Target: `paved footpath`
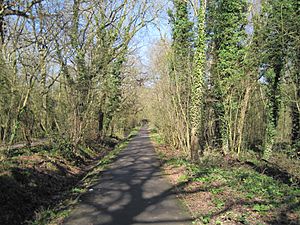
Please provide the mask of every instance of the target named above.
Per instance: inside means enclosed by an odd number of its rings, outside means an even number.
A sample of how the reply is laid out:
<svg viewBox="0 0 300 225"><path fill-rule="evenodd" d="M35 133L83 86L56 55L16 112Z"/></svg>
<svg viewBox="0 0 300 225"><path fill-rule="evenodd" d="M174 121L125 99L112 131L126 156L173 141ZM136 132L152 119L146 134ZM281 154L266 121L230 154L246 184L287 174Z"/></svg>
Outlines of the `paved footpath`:
<svg viewBox="0 0 300 225"><path fill-rule="evenodd" d="M71 213L70 217L65 221L65 225L147 225L151 224L156 225L188 225L192 224L192 218L176 198L172 186L161 173L158 159L149 138L148 132L146 128L142 128L138 135L130 142L127 148L122 151L116 161L112 164L108 170L102 173L99 179L99 183L94 186L92 191L83 196L80 202Z"/></svg>

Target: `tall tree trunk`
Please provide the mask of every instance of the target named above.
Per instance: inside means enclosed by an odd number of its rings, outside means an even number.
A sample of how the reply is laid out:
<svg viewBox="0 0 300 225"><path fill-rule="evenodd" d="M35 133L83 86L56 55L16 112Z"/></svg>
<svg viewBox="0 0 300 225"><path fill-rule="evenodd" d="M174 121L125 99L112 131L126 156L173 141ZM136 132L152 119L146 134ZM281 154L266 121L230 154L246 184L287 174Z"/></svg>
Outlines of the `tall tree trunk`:
<svg viewBox="0 0 300 225"><path fill-rule="evenodd" d="M248 107L249 99L250 99L251 87L249 86L247 86L242 103L240 114L240 116L237 127L237 139L236 137L237 142L236 147L238 156L240 154L242 142L243 135L244 123L245 125L246 112Z"/></svg>
<svg viewBox="0 0 300 225"><path fill-rule="evenodd" d="M292 145L298 144L296 143L300 141L300 115L299 110L296 104L297 103L292 103L291 110L292 110L291 114L292 120L292 124L291 141Z"/></svg>
<svg viewBox="0 0 300 225"><path fill-rule="evenodd" d="M172 56L170 76L172 93L174 96L172 100L173 107L175 111L177 124L176 125L178 144L182 150L183 149L186 154L190 154L190 146L191 142L190 140L191 136L190 117L189 113L190 99L191 85L190 87L191 80L190 75L191 77L192 45L192 41L193 37L192 32L193 24L189 19L189 15L188 2L180 0L173 0L175 12L174 13L170 12L169 13L172 25L172 37L173 41L172 46Z"/></svg>
<svg viewBox="0 0 300 225"><path fill-rule="evenodd" d="M278 123L280 106L281 95L280 90L280 79L282 68L282 64L279 64L274 67L275 76L274 81L272 87L271 93L272 111L272 115L275 127L277 127Z"/></svg>
<svg viewBox="0 0 300 225"><path fill-rule="evenodd" d="M98 138L101 139L103 135L103 124L104 126L103 122L104 118L104 114L101 109L98 113Z"/></svg>
<svg viewBox="0 0 300 225"><path fill-rule="evenodd" d="M4 16L4 0L0 0L0 49L1 47L4 43L4 23L5 25Z"/></svg>
<svg viewBox="0 0 300 225"><path fill-rule="evenodd" d="M269 87L268 88L268 94L267 113L267 124L265 142L264 147L263 158L267 160L271 155L275 139L277 126L278 124L280 105L281 100L280 85L280 79L282 68L282 64L279 63L274 66L274 70L275 76L271 81L271 83Z"/></svg>
<svg viewBox="0 0 300 225"><path fill-rule="evenodd" d="M292 103L291 108L292 126L291 139L292 145L298 144L296 143L300 141L300 108L299 104L300 98L300 77L299 70L295 75L295 81L296 95L294 100Z"/></svg>
<svg viewBox="0 0 300 225"><path fill-rule="evenodd" d="M206 1L203 1L199 10L198 21L198 36L195 55L194 58L194 71L191 80L191 107L190 111L191 123L191 142L190 146L191 160L193 161L197 161L199 157L200 143L199 137L202 135L201 124L202 126L203 94L204 78L206 57L205 52L205 21Z"/></svg>

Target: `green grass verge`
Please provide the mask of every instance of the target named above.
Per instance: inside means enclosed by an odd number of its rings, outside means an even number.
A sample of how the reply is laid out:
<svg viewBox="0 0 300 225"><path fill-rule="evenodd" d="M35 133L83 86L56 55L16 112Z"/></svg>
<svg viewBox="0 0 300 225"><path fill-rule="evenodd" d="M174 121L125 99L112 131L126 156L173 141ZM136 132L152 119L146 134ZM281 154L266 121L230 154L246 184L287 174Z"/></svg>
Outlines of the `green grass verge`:
<svg viewBox="0 0 300 225"><path fill-rule="evenodd" d="M298 186L292 186L265 174L257 171L252 167L242 163L238 163L231 165L223 165L219 159L215 161L210 159L204 160L198 164L194 164L183 158L174 158L170 157L166 158L164 154L160 152L159 156L167 165L171 165L176 167L185 166L185 173L180 175L178 179L179 185L185 186L192 183L199 185L199 192L207 192L212 196L210 204L215 208L208 214L197 214L197 219L194 224L221 224L224 217L234 217L234 221L244 224L268 224L272 222L275 224L281 224L282 221L286 220L285 224L291 222L291 224L297 224L296 215L300 215L300 190ZM237 214L237 211L234 211L227 207L231 201L235 201L239 208L246 212ZM161 144L161 139L156 131L151 134L152 140L158 144ZM294 214L294 221L287 221L288 219L282 216L286 214ZM254 215L258 219L257 223L249 222Z"/></svg>
<svg viewBox="0 0 300 225"><path fill-rule="evenodd" d="M152 129L150 132L150 139L154 142L158 144L165 144L165 142L161 136L157 131L158 130Z"/></svg>

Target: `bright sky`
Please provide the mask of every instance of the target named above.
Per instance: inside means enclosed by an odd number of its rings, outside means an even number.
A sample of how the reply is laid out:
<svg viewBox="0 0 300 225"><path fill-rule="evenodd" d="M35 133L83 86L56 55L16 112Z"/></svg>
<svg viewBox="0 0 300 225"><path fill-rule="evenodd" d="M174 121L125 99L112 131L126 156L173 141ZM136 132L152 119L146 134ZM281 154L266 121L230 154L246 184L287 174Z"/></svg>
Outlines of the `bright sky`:
<svg viewBox="0 0 300 225"><path fill-rule="evenodd" d="M150 52L154 45L161 39L170 39L171 37L171 28L169 24L167 12L168 6L169 8L168 3L169 1L165 0L160 2L165 2L161 9L159 14L157 15L155 20L149 24L145 28L140 31L136 37L134 42L138 44L138 53L140 57L142 63L145 67L149 66L149 62L150 60L149 58Z"/></svg>

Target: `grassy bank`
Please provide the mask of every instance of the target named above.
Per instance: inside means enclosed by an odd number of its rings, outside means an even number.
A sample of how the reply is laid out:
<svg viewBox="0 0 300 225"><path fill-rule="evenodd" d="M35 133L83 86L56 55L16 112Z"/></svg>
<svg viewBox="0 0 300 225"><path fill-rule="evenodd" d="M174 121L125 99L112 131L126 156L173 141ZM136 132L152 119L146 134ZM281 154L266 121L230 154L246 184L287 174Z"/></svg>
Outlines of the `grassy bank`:
<svg viewBox="0 0 300 225"><path fill-rule="evenodd" d="M197 164L192 164L181 155L180 151L171 148L163 143L158 133L152 133L152 139L160 156L163 163L164 170L170 181L177 187L177 191L180 196L192 213L195 219L194 224L253 224L257 225L268 224L300 224L300 192L299 185L291 179L287 179L280 172L263 167L259 162L255 161L226 159L219 155L207 155Z"/></svg>
<svg viewBox="0 0 300 225"><path fill-rule="evenodd" d="M81 148L76 154L70 151L62 151L69 146L54 146L46 148L23 149L16 152L9 152L10 155L0 162L0 208L1 212L0 217L0 224L7 224L11 225L18 224L58 224L64 217L68 215L70 209L78 200L81 194L85 193L97 178L103 169L105 169L121 150L125 148L129 140L138 132L136 128L125 140L108 139L101 143L93 142L89 143L88 147Z"/></svg>

